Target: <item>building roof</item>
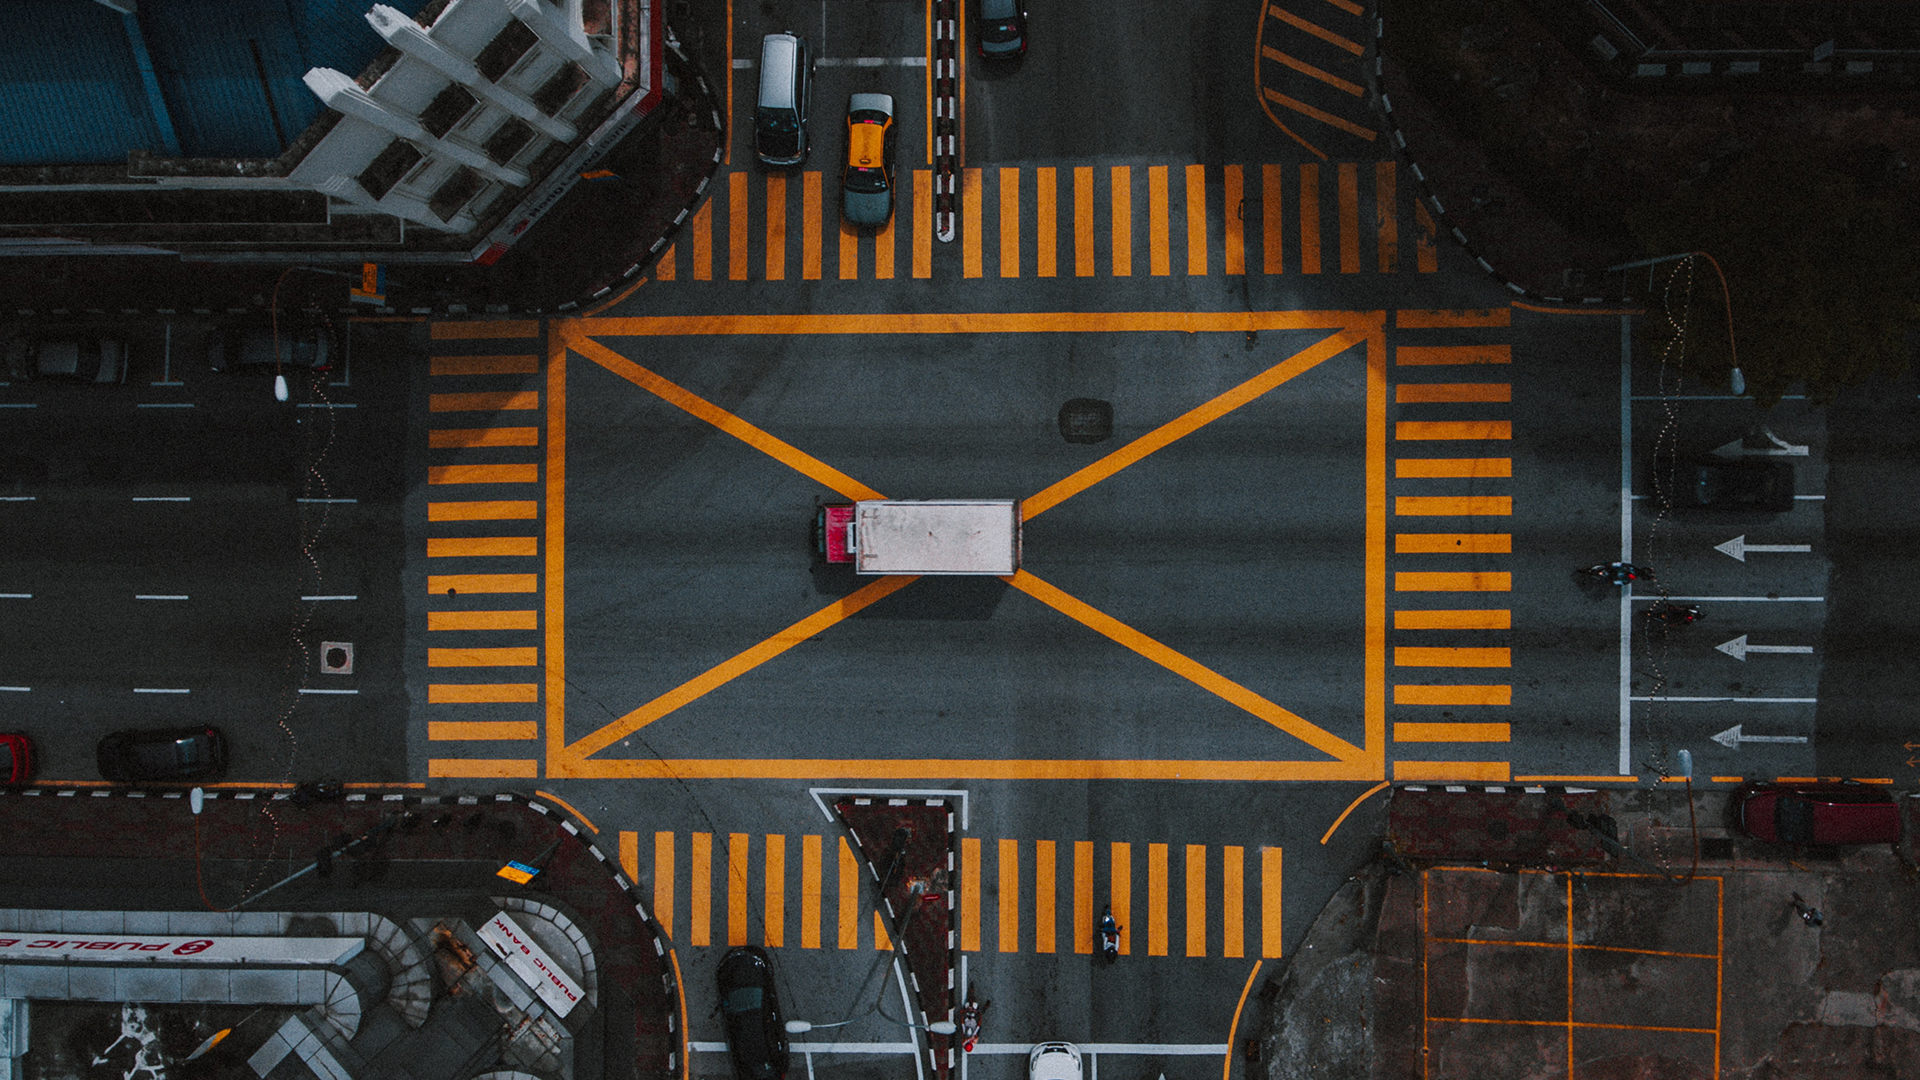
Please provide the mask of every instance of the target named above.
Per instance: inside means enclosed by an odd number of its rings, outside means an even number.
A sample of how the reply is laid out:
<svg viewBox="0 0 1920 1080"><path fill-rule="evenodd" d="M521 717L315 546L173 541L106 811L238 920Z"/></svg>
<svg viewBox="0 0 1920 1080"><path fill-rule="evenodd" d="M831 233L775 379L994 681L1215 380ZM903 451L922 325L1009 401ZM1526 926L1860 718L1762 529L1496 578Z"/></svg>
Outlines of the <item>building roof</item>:
<svg viewBox="0 0 1920 1080"><path fill-rule="evenodd" d="M136 15L123 15L94 0L0 0L0 123L0 166L122 163L136 149L163 156L275 158L325 108L301 82L305 71L318 65L357 73L387 46L364 18L372 0L175 0L140 4ZM392 5L411 17L425 6L425 0L400 0Z"/></svg>

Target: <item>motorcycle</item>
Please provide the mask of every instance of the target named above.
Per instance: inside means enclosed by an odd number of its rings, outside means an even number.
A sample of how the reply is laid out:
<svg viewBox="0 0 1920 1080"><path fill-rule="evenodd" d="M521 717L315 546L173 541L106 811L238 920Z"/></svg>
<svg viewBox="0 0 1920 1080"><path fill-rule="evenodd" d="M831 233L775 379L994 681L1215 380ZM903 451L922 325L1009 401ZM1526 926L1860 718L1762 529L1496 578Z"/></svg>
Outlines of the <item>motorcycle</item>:
<svg viewBox="0 0 1920 1080"><path fill-rule="evenodd" d="M1103 959L1110 964L1116 962L1119 954L1119 936L1122 928L1115 920L1109 904L1104 910L1100 924L1101 948Z"/></svg>
<svg viewBox="0 0 1920 1080"><path fill-rule="evenodd" d="M977 1001L969 987L968 996L962 1008L960 1016L959 1033L962 1040L962 1051L968 1053L973 1052L979 1040L985 1011L991 1004L990 1000L983 1003Z"/></svg>

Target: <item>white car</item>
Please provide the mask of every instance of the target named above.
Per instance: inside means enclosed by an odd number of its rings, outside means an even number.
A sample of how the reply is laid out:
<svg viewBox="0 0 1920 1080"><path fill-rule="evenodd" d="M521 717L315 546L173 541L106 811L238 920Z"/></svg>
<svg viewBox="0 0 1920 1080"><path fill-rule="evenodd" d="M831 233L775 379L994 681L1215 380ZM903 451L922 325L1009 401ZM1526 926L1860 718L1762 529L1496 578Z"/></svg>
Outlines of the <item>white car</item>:
<svg viewBox="0 0 1920 1080"><path fill-rule="evenodd" d="M1083 1072L1081 1053L1074 1044L1063 1042L1049 1042L1036 1045L1029 1054L1029 1080L1082 1080Z"/></svg>

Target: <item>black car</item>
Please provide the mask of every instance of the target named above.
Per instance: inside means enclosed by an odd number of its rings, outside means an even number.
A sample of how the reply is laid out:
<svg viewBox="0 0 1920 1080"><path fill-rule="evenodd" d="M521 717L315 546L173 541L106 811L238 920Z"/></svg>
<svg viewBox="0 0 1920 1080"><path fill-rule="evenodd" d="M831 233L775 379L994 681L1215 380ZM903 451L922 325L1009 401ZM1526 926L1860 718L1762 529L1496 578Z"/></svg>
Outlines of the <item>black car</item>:
<svg viewBox="0 0 1920 1080"><path fill-rule="evenodd" d="M212 727L183 728L116 732L100 740L96 750L98 770L106 780L118 782L153 781L182 781L216 777L224 773L227 765L227 748L223 733Z"/></svg>
<svg viewBox="0 0 1920 1080"><path fill-rule="evenodd" d="M1024 0L979 0L975 5L975 35L976 47L981 57L990 60L1012 60L1023 56L1027 50L1027 16Z"/></svg>
<svg viewBox="0 0 1920 1080"><path fill-rule="evenodd" d="M1684 505L1698 508L1782 512L1793 509L1795 492L1792 466L1784 462L1707 458L1696 461L1683 472L1681 479L1684 489L1677 493Z"/></svg>
<svg viewBox="0 0 1920 1080"><path fill-rule="evenodd" d="M789 1065L789 1050L769 954L757 946L740 946L729 950L720 963L717 975L721 1011L724 1017L728 1044L736 1080L783 1080Z"/></svg>

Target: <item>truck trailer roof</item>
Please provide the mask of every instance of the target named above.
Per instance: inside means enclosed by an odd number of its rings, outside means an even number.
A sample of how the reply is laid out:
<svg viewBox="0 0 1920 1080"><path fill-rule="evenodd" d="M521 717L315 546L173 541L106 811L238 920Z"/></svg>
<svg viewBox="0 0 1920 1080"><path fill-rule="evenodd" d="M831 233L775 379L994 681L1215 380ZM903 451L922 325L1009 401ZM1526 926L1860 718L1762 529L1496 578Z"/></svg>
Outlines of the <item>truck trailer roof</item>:
<svg viewBox="0 0 1920 1080"><path fill-rule="evenodd" d="M1018 500L998 500L866 500L855 503L853 519L853 550L856 573L867 575L903 574L1010 575L1020 566L1021 528Z"/></svg>

